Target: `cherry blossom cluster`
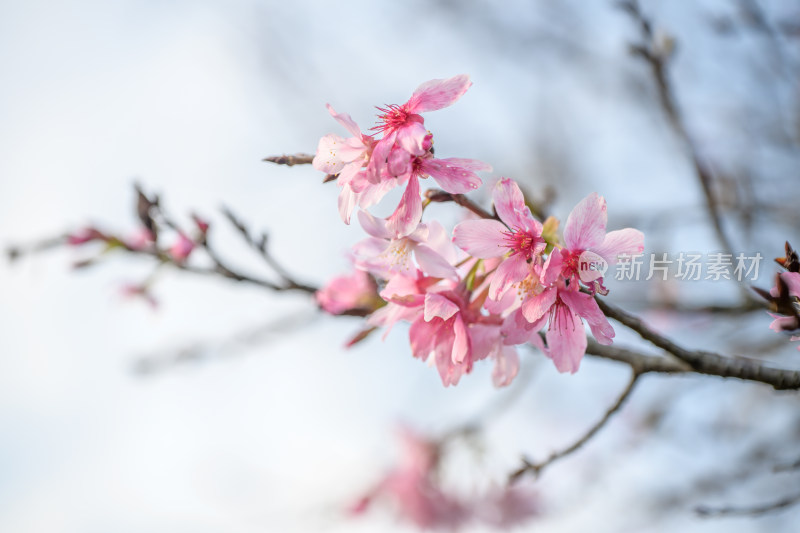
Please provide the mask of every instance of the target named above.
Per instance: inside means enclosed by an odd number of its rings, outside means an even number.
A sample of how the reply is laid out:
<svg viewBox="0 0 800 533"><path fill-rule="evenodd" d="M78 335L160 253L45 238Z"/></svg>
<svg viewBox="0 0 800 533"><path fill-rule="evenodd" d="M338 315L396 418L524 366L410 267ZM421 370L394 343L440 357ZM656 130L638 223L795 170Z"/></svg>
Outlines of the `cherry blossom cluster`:
<svg viewBox="0 0 800 533"><path fill-rule="evenodd" d="M421 113L440 109L456 102L471 85L468 76L462 75L444 80L433 80L421 85L405 104L384 106L372 134L364 134L350 117L327 106L332 116L353 135L347 139L331 133L320 140L313 167L335 177L340 188L339 211L346 224L357 206L359 223L369 236L351 249L355 272L335 279L316 294L322 308L337 315L355 309L364 310L369 327L390 329L399 321L410 322L409 338L413 356L436 367L445 386L453 385L472 370L475 362L486 359L494 361L493 381L498 387L511 383L520 367L516 346L530 343L552 359L559 372L576 372L588 345L583 321L600 344L611 344L615 332L595 301L595 294L606 294L601 269L586 265L614 265L620 256L634 256L643 252L643 234L635 228L606 232L606 199L593 192L578 204L567 218L562 237L557 236L559 221L552 216L543 222L534 217L516 181L501 177L491 190L495 214L487 218L471 217L458 224L450 234L437 220L421 222L428 198L420 193L420 179L432 178L445 191L456 196L477 189L482 183L476 172L492 170L490 166L474 160L457 158L437 159L433 153L433 134L425 128ZM381 219L368 212L391 188L405 186L400 203L389 217Z"/></svg>
<svg viewBox="0 0 800 533"><path fill-rule="evenodd" d="M506 529L522 524L538 513L538 500L535 493L518 485L496 486L466 498L441 482L441 443L425 438L405 426L398 431L401 455L394 468L388 471L372 489L362 496L350 510L352 514L361 515L379 499L394 506L398 514L422 529L436 529L453 530L468 524L475 523Z"/></svg>
<svg viewBox="0 0 800 533"><path fill-rule="evenodd" d="M116 249L123 249L133 252L145 253L171 262L177 265L185 265L196 248L205 241L209 226L208 222L196 215L192 215L194 226L191 235L177 228L173 229L174 234L170 244L162 247L163 236L156 232L154 226L149 227L142 225L134 232L129 235L115 235L99 229L92 225L87 226L75 232L67 234L64 238L67 245L77 247L92 243L100 243L104 246L101 255ZM146 302L154 309L159 305L151 290L149 278L143 282L125 283L120 288L120 293L126 298L140 298ZM92 263L97 257L76 264L77 267Z"/></svg>

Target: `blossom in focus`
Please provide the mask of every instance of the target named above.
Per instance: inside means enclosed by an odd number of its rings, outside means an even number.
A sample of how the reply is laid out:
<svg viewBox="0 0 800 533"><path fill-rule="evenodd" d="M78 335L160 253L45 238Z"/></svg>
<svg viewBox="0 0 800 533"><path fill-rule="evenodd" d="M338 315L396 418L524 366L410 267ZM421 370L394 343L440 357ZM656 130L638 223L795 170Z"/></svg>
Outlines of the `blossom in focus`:
<svg viewBox="0 0 800 533"><path fill-rule="evenodd" d="M603 287L602 276L598 279L589 270L580 270L580 255L587 251L598 255L609 265L615 265L621 256L633 256L641 254L644 249L644 237L641 231L631 228L627 228L606 233L607 215L607 207L605 199L596 193L591 193L574 208L567 219L564 230L564 249L562 250L563 276L576 286L581 280L591 285L591 289L605 295L608 291Z"/></svg>
<svg viewBox="0 0 800 533"><path fill-rule="evenodd" d="M587 346L587 340L583 325L582 318L586 321L599 344L611 345L615 332L592 296L579 291L578 286L561 276L564 259L564 255L561 250L554 249L549 256L542 273L542 283L546 288L538 295L525 301L522 305L521 310L525 318L532 323L537 323L547 316L548 326L546 334L547 354L553 361L558 371L575 373L579 367Z"/></svg>
<svg viewBox="0 0 800 533"><path fill-rule="evenodd" d="M352 273L335 277L329 281L326 285L315 293L315 298L320 307L327 312L336 315L355 310L368 312L378 307L381 303L377 293L377 287L373 278L366 272L355 269Z"/></svg>
<svg viewBox="0 0 800 533"><path fill-rule="evenodd" d="M452 265L456 258L456 252L444 228L436 221L426 224L419 224L413 232L404 236L399 236L391 230L389 220L377 218L365 211L360 211L358 215L362 227L371 237L355 245L353 251L357 258L357 266L385 279L390 279L395 272L410 273L414 268L412 253L420 268L429 276L452 279L458 279L457 271Z"/></svg>
<svg viewBox="0 0 800 533"><path fill-rule="evenodd" d="M542 233L542 224L533 217L516 182L507 178L503 178L494 186L493 199L496 211L501 221L485 219L463 221L455 227L453 240L460 248L475 257L484 259L500 257L505 258L497 268L493 276L489 294L490 298L496 299L510 287L529 276L534 261L538 261L546 246Z"/></svg>
<svg viewBox="0 0 800 533"><path fill-rule="evenodd" d="M435 159L429 151L423 156L415 156L405 159L408 154L399 150L392 153L401 154L396 162L390 160L389 167L399 173L396 179L399 184L407 180L406 189L396 210L389 218L390 226L397 233L406 234L414 230L422 212L419 179L424 179L430 176L447 192L454 194L463 194L478 188L482 182L475 172L480 171L492 171L492 166L477 160L458 158Z"/></svg>
<svg viewBox="0 0 800 533"><path fill-rule="evenodd" d="M456 385L462 376L471 372L475 362L492 355L497 364L495 382L500 386L508 384L516 374L518 367L516 351L502 344L499 334L494 336L490 326L496 326L497 333L502 322L499 317L481 314L480 301L469 301L469 294L462 282L451 288L440 287L438 291L429 290L425 295L422 311L411 324L409 336L413 356L436 366L444 386Z"/></svg>
<svg viewBox="0 0 800 533"><path fill-rule="evenodd" d="M472 85L468 75L463 74L447 79L435 79L422 84L414 92L407 102L401 105L391 104L379 109L382 113L379 117L379 123L374 129L383 133L383 138L377 142L367 172L370 180L377 183L380 179L381 172L396 144L410 155L422 155L428 151L430 140L420 113L442 109L455 103Z"/></svg>
<svg viewBox="0 0 800 533"><path fill-rule="evenodd" d="M312 162L313 167L318 170L330 175L337 175L337 185L342 188L339 197L339 209L342 220L348 224L353 209L358 202L358 194L365 185L357 186L357 177L362 167L368 164L375 142L371 136L362 134L361 130L348 114L336 112L333 107L328 104L327 109L334 119L342 125L353 136L346 139L334 134L328 134L320 139L315 157Z"/></svg>
<svg viewBox="0 0 800 533"><path fill-rule="evenodd" d="M399 321L413 322L422 313L427 290L438 283L439 279L425 276L422 272L417 269L411 273L398 273L393 275L380 292L380 296L387 304L375 311L367 320L368 325L375 327L386 327L383 337L385 339L395 324Z"/></svg>

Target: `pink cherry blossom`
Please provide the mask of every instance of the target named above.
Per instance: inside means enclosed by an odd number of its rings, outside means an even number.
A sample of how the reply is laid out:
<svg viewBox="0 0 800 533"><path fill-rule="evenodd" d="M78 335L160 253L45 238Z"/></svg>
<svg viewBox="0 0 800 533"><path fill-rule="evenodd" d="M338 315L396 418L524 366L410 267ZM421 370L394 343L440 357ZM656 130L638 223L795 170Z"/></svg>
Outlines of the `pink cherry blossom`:
<svg viewBox="0 0 800 533"><path fill-rule="evenodd" d="M422 205L419 180L431 176L445 191L455 194L463 194L478 188L482 182L475 172L480 171L491 171L491 166L477 160L458 158L435 159L429 151L423 156L413 156L405 158L408 154L399 150L392 152L402 155L389 165L397 174L394 183L399 184L406 183L406 189L396 210L389 218L391 229L400 234L407 234L413 231L422 213Z"/></svg>
<svg viewBox="0 0 800 533"><path fill-rule="evenodd" d="M381 172L395 144L411 155L422 155L428 151L430 139L424 125L424 120L420 113L442 109L455 103L472 85L468 75L459 75L451 78L431 80L419 86L406 103L401 105L391 104L379 109L382 113L379 117L379 123L374 129L383 133L383 137L376 145L368 169L369 179L375 183L379 181Z"/></svg>
<svg viewBox="0 0 800 533"><path fill-rule="evenodd" d="M193 213L191 216L194 223L201 234L204 235L207 233L210 226L209 222L205 219L196 214Z"/></svg>
<svg viewBox="0 0 800 533"><path fill-rule="evenodd" d="M516 182L507 178L502 178L495 186L493 192L493 201L501 222L494 220L466 220L454 228L454 242L462 249L472 256L485 259L499 257L505 258L497 268L493 277L489 295L491 299L496 299L510 287L531 275L532 263L539 261L546 244L542 236L542 225L532 215Z"/></svg>
<svg viewBox="0 0 800 533"><path fill-rule="evenodd" d="M425 294L422 314L417 316L413 322L409 331L412 354L417 358L435 365L445 386L456 385L462 376L471 372L475 362L491 355L500 366L496 371L495 382L501 385L507 384L516 374L517 364L514 351L505 348L499 336L492 342L493 332L482 327L484 325L500 325L503 321L498 317L482 315L478 301L472 302L468 300L469 294L462 283L450 289L430 290Z"/></svg>
<svg viewBox="0 0 800 533"><path fill-rule="evenodd" d="M548 328L546 333L547 347L547 354L553 361L559 372L577 372L588 345L582 319L586 320L596 340L601 344L611 345L615 332L592 296L579 291L575 284L567 285L567 280L561 276L564 254L556 248L549 256L542 273L542 283L546 288L540 294L523 302L521 310L525 318L532 323L537 323L544 317L548 317Z"/></svg>
<svg viewBox="0 0 800 533"><path fill-rule="evenodd" d="M377 499L386 499L394 504L400 516L410 521L420 528L427 529L452 529L463 523L469 517L469 509L456 498L444 491L437 481L436 470L439 460L439 447L437 443L426 439L404 427L400 432L402 451L400 459L396 467L389 471L374 489L362 497L350 510L353 514L361 514Z"/></svg>
<svg viewBox="0 0 800 533"><path fill-rule="evenodd" d="M498 486L493 488L475 504L475 513L482 522L499 529L506 530L524 524L540 512L540 508L538 494L531 489L520 485Z"/></svg>
<svg viewBox="0 0 800 533"><path fill-rule="evenodd" d="M419 224L413 232L404 236L398 236L391 228L391 220L377 218L365 211L360 211L358 215L362 227L371 237L357 244L353 250L357 258L356 263L359 267L386 279L390 278L394 273L401 272L409 273L415 268L412 261L412 255L421 269L430 276L452 279L458 279L457 271L452 265L456 258L456 253L443 227L436 221L427 224Z"/></svg>
<svg viewBox="0 0 800 533"><path fill-rule="evenodd" d="M489 358L495 362L492 373L492 380L495 387L504 387L509 385L519 372L520 362L516 348L512 345L505 343L505 337L502 332L502 324L490 324L474 323L469 329L474 353L477 359Z"/></svg>
<svg viewBox="0 0 800 533"><path fill-rule="evenodd" d="M377 287L373 278L366 272L355 269L352 273L335 277L329 281L326 285L315 293L315 299L321 308L331 314L337 315L354 310L371 310L378 305Z"/></svg>
<svg viewBox="0 0 800 533"><path fill-rule="evenodd" d="M67 244L71 246L78 246L92 241L99 240L105 241L109 238L98 230L93 227L87 227L66 236Z"/></svg>
<svg viewBox="0 0 800 533"><path fill-rule="evenodd" d="M179 232L176 240L169 250L169 254L173 261L177 263L184 263L195 248L195 243L182 232Z"/></svg>
<svg viewBox="0 0 800 533"><path fill-rule="evenodd" d="M568 216L564 230L564 248L562 252L564 276L576 285L580 280L591 281L592 290L597 290L603 294L607 293L602 283L602 278L589 280L586 276L589 272L581 272L579 268L580 255L585 251L591 251L603 258L608 265L615 265L621 256L632 256L641 254L644 249L644 236L639 230L627 228L606 233L607 215L606 199L596 193L591 193L576 206Z"/></svg>
<svg viewBox="0 0 800 533"><path fill-rule="evenodd" d="M152 247L155 241L155 236L150 230L144 227L142 227L124 242L125 246L132 250L137 251L145 250Z"/></svg>
<svg viewBox="0 0 800 533"><path fill-rule="evenodd" d="M368 325L378 327L385 327L384 340L395 324L399 321L413 322L423 311L425 296L429 288L437 284L440 280L436 278L427 277L421 271L417 270L411 274L401 273L393 275L380 293L380 297L385 301L386 305L376 310L367 320Z"/></svg>
<svg viewBox="0 0 800 533"><path fill-rule="evenodd" d="M337 183L342 189L339 196L339 209L342 220L349 224L351 212L358 202L358 194L366 187L366 181L363 176L360 181L358 175L363 167L369 163L375 142L371 136L362 134L357 124L352 120L348 114L338 113L328 103L327 107L330 114L351 133L352 137L346 139L334 134L329 134L321 138L312 164L314 168L330 175L338 175ZM359 186L359 181L365 182Z"/></svg>
<svg viewBox="0 0 800 533"><path fill-rule="evenodd" d="M158 308L158 302L151 292L149 286L145 284L124 283L120 288L120 293L124 298L129 299L140 298L143 300L154 310Z"/></svg>
<svg viewBox="0 0 800 533"><path fill-rule="evenodd" d="M780 273L777 277L776 284L770 290L770 295L774 298L779 298L781 291L780 284L783 283L788 291L788 298L795 300L800 297L800 273L788 271ZM770 329L777 332L792 331L798 329L798 321L796 316L785 316L772 313L767 313L774 319L770 325ZM791 336L792 341L800 340L799 336ZM800 345L797 349L800 350Z"/></svg>

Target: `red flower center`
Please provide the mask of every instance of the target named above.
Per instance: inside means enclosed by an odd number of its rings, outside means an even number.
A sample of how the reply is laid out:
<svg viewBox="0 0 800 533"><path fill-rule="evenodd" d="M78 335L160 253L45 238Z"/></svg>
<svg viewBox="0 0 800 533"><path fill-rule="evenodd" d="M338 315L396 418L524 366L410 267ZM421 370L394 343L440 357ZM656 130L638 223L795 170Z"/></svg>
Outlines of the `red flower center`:
<svg viewBox="0 0 800 533"><path fill-rule="evenodd" d="M506 247L512 250L512 254L520 254L527 260L532 259L534 255L540 251L544 242L542 238L520 229L515 229L504 232L504 240Z"/></svg>

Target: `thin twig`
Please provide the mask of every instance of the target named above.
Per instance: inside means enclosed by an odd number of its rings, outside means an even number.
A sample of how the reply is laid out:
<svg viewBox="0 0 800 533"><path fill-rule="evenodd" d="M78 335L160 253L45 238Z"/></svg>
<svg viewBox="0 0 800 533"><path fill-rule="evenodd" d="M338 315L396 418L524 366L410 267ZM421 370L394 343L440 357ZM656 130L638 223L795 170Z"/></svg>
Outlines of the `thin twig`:
<svg viewBox="0 0 800 533"><path fill-rule="evenodd" d="M223 207L222 212L231 223L241 234L249 246L259 253L259 254L274 272L283 280L285 288L301 290L312 293L316 292L316 288L304 283L298 281L269 253L268 246L268 234L263 232L257 241L239 217L235 215L231 209Z"/></svg>
<svg viewBox="0 0 800 533"><path fill-rule="evenodd" d="M800 492L777 500L772 502L751 506L729 506L714 508L715 507L701 506L695 508L695 512L700 516L705 517L744 516L758 517L773 512L791 507L800 503Z"/></svg>
<svg viewBox="0 0 800 533"><path fill-rule="evenodd" d="M514 483L524 475L529 473L534 475L534 477L538 477L544 469L559 460L575 452L585 444L599 431L604 427L615 413L619 411L627 399L632 393L637 382L641 374L634 370L627 385L614 404L609 407L602 418L594 425L580 438L571 445L557 452L552 453L546 460L538 463L533 463L523 457L523 465L509 476L509 483Z"/></svg>
<svg viewBox="0 0 800 533"><path fill-rule="evenodd" d="M777 465L773 468L773 472L778 473L783 472L787 472L800 469L800 459L799 459L793 463L783 464Z"/></svg>
<svg viewBox="0 0 800 533"><path fill-rule="evenodd" d="M313 154L298 153L298 154L274 156L264 158L263 161L282 165L291 166L303 164L311 164L314 158Z"/></svg>
<svg viewBox="0 0 800 533"><path fill-rule="evenodd" d="M482 218L487 219L497 219L497 216L490 213L462 194L454 194L446 192L442 190L434 189L430 189L425 192L425 197L428 203L432 203L453 202L467 209Z"/></svg>
<svg viewBox="0 0 800 533"><path fill-rule="evenodd" d="M219 341L196 342L181 348L139 357L134 361L133 369L136 374L143 376L150 376L158 372L170 369L182 364L193 363L217 357L232 355L243 348L257 345L278 334L285 334L296 330L300 327L308 324L317 317L318 313L306 310L299 313L282 316L277 319L255 327L251 326L241 330L230 336Z"/></svg>
<svg viewBox="0 0 800 533"><path fill-rule="evenodd" d="M733 247L730 240L723 227L718 203L713 190L711 172L702 159L684 124L667 73L667 67L670 55L668 51L662 50L656 46L654 34L651 23L643 14L636 0L624 0L618 4L634 21L639 27L643 43L631 46L631 52L649 64L656 87L661 105L673 129L684 144L689 155L706 201L706 206L717 238L726 253L733 254Z"/></svg>

